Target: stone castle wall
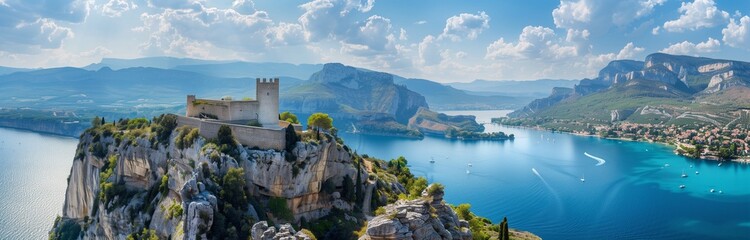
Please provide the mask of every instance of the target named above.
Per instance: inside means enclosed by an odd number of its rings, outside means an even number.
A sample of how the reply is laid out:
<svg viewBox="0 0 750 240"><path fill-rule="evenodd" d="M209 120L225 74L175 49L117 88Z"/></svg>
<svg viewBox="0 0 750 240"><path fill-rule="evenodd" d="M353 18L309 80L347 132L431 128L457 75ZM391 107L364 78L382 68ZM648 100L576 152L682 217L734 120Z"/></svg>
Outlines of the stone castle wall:
<svg viewBox="0 0 750 240"><path fill-rule="evenodd" d="M258 110L259 106L259 101L231 101L202 99L196 99L194 95L189 95L188 98L186 115L190 117L198 117L201 113L215 115L220 120L226 120L230 121L237 120L243 120L258 119L259 114Z"/></svg>
<svg viewBox="0 0 750 240"><path fill-rule="evenodd" d="M177 116L178 126L189 126L198 128L201 135L206 138L217 138L219 128L223 125L229 126L236 140L242 144L251 147L257 147L261 149L272 149L282 151L285 147L285 131L282 129L272 129L257 127L224 123L215 121L199 119L181 116Z"/></svg>

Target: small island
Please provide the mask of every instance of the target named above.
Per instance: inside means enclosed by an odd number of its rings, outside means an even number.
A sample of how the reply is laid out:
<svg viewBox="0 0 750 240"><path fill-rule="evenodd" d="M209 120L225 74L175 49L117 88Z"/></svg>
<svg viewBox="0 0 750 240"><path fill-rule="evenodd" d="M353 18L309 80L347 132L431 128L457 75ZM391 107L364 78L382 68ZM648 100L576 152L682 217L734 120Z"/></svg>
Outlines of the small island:
<svg viewBox="0 0 750 240"><path fill-rule="evenodd" d="M515 136L512 134L507 134L503 132L484 133L484 126L476 122L476 117L468 115L451 116L441 113L434 112L424 108L420 108L414 116L409 121L409 128L423 133L429 135L461 140L513 140Z"/></svg>

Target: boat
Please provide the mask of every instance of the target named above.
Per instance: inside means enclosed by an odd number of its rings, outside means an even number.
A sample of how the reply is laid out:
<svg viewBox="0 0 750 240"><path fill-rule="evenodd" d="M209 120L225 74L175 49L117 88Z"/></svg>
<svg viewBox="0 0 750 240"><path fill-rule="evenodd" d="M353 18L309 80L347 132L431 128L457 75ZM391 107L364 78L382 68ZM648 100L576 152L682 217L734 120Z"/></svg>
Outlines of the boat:
<svg viewBox="0 0 750 240"><path fill-rule="evenodd" d="M723 190L722 192L720 189L719 194L723 194Z"/></svg>
<svg viewBox="0 0 750 240"><path fill-rule="evenodd" d="M683 178L689 177L688 176L684 171L683 169L681 176Z"/></svg>
<svg viewBox="0 0 750 240"><path fill-rule="evenodd" d="M695 171L695 174L698 175L699 173L699 171Z"/></svg>
<svg viewBox="0 0 750 240"><path fill-rule="evenodd" d="M711 188L713 189L710 189L710 192L713 193L715 192L715 189Z"/></svg>
<svg viewBox="0 0 750 240"><path fill-rule="evenodd" d="M585 175L582 175L582 177L580 179L581 182L585 182Z"/></svg>
<svg viewBox="0 0 750 240"><path fill-rule="evenodd" d="M664 164L664 167L669 167L671 165L667 164Z"/></svg>
<svg viewBox="0 0 750 240"><path fill-rule="evenodd" d="M468 166L471 167L473 166L472 163L468 163Z"/></svg>
<svg viewBox="0 0 750 240"><path fill-rule="evenodd" d="M686 187L684 184L682 185L679 186L680 189L684 189Z"/></svg>
<svg viewBox="0 0 750 240"><path fill-rule="evenodd" d="M435 163L434 157L431 157L430 163Z"/></svg>
<svg viewBox="0 0 750 240"><path fill-rule="evenodd" d="M470 170L467 169L466 172L466 174L470 174Z"/></svg>
<svg viewBox="0 0 750 240"><path fill-rule="evenodd" d="M693 165L688 166L691 168L693 168Z"/></svg>
<svg viewBox="0 0 750 240"><path fill-rule="evenodd" d="M718 164L719 168L722 164L722 162L718 163Z"/></svg>

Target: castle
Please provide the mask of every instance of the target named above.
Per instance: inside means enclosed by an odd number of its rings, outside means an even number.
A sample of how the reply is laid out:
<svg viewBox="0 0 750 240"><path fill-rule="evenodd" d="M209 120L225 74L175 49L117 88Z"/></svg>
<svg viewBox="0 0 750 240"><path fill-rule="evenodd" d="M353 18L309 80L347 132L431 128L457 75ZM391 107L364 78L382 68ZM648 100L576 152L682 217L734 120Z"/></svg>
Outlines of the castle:
<svg viewBox="0 0 750 240"><path fill-rule="evenodd" d="M178 126L188 126L198 128L201 135L207 138L215 138L218 133L218 129L223 125L229 126L235 137L241 144L251 147L258 147L264 149L271 149L282 150L285 146L285 137L283 129L291 123L279 120L279 78L256 78L256 100L233 100L229 97L218 100L206 99L198 99L193 95L187 95L187 107L185 116L178 116ZM294 124L294 128L301 129L300 125Z"/></svg>
<svg viewBox="0 0 750 240"><path fill-rule="evenodd" d="M240 124L246 124L250 121L254 121L267 128L279 128L279 78L270 79L262 78L256 78L256 100L241 100L223 99L219 100L203 99L196 99L195 95L188 95L186 116L196 118L206 118L215 120Z"/></svg>

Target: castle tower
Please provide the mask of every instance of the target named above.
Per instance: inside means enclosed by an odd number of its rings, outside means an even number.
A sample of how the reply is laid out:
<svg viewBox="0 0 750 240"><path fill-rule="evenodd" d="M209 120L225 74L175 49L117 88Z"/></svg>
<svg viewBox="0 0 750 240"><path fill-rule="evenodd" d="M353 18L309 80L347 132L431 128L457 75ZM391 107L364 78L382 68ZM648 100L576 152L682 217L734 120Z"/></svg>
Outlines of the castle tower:
<svg viewBox="0 0 750 240"><path fill-rule="evenodd" d="M194 103L196 99L195 95L189 95L187 96L186 109L186 116L188 117L192 117L197 115L198 114L195 108Z"/></svg>
<svg viewBox="0 0 750 240"><path fill-rule="evenodd" d="M258 115L258 120L265 128L279 128L279 78L256 78L256 97L259 104Z"/></svg>

